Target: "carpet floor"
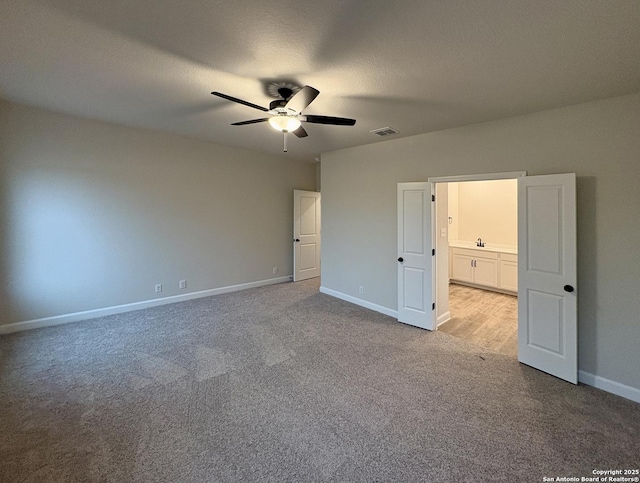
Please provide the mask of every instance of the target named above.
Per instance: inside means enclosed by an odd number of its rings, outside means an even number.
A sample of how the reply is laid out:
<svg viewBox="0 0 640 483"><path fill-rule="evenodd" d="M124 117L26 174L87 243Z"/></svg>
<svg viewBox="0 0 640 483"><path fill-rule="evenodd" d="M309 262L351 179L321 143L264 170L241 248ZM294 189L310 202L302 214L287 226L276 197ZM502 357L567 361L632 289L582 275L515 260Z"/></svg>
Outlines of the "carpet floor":
<svg viewBox="0 0 640 483"><path fill-rule="evenodd" d="M406 481L543 481L543 477L592 477L592 470L636 468L640 465L640 404L585 386L574 386L520 364L510 357L439 332L429 332L398 323L394 319L319 293L317 280L269 286L70 324L0 337L0 482Z"/></svg>

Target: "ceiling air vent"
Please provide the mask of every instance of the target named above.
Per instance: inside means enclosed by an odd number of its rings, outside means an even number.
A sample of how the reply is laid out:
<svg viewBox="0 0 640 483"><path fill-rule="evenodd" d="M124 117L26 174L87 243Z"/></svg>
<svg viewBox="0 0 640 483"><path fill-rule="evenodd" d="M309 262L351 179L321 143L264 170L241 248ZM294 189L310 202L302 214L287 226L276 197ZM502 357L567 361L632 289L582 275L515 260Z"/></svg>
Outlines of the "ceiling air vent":
<svg viewBox="0 0 640 483"><path fill-rule="evenodd" d="M370 132L377 135L382 136L386 136L396 134L400 131L398 131L389 127L382 127L384 128L380 128L372 130Z"/></svg>

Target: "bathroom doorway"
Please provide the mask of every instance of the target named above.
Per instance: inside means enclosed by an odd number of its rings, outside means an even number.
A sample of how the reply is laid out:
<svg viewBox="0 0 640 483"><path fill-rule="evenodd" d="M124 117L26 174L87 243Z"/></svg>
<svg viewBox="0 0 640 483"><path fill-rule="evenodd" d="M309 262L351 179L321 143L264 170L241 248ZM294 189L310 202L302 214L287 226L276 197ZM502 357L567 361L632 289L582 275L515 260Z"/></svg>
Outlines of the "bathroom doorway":
<svg viewBox="0 0 640 483"><path fill-rule="evenodd" d="M517 179L491 179L438 182L434 186L436 195L434 245L436 249L436 313L438 329L451 335L516 358L518 341L517 264L518 213L517 208Z"/></svg>
<svg viewBox="0 0 640 483"><path fill-rule="evenodd" d="M525 172L512 172L430 178L425 182L398 183L398 227L397 231L398 321L433 331L452 318L449 303L449 275L441 276L451 263L451 277L468 285L498 284L491 291L504 292L509 278L509 270L517 272L516 282L518 313L518 361L575 384L578 378L577 351L577 297L576 173L567 173L527 176ZM491 241L486 238L467 245L459 248L459 260L452 254L449 263L448 225L448 216L436 215L436 195L440 183L509 179L517 178L517 254L507 253L489 257ZM487 259L493 259L503 274L487 278ZM440 196L441 205L448 202L448 197ZM464 281L463 268L472 281Z"/></svg>

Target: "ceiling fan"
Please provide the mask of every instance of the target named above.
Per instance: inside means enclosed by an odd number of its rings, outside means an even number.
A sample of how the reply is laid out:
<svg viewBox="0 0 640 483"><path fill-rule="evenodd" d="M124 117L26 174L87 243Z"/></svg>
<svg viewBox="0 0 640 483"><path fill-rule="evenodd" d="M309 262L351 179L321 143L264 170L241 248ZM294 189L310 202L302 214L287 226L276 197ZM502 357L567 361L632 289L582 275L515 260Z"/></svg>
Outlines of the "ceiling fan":
<svg viewBox="0 0 640 483"><path fill-rule="evenodd" d="M287 152L286 139L286 134L290 132L299 138L308 137L307 131L302 127L301 122L322 124L354 126L357 120L347 118L313 115L303 115L302 113L319 94L318 90L310 86L305 86L296 92L288 87L280 87L277 91L282 98L271 102L268 109L264 107L218 92L211 92L215 96L269 113L270 117L256 119L238 122L230 124L236 126L267 122L275 129L284 133L284 152Z"/></svg>

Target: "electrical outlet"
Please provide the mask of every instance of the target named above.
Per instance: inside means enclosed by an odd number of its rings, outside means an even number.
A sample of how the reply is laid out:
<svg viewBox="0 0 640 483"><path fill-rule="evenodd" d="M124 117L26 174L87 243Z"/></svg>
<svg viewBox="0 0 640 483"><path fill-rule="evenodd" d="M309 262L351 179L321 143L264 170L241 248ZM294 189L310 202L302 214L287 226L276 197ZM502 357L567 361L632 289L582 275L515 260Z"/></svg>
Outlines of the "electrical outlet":
<svg viewBox="0 0 640 483"><path fill-rule="evenodd" d="M362 294L364 293L364 288L363 286L359 286L359 293Z"/></svg>
<svg viewBox="0 0 640 483"><path fill-rule="evenodd" d="M272 272L273 274L277 274L278 272L278 267L273 267Z"/></svg>
<svg viewBox="0 0 640 483"><path fill-rule="evenodd" d="M186 280L180 280L179 283L179 288L181 289L185 289L186 287Z"/></svg>
<svg viewBox="0 0 640 483"><path fill-rule="evenodd" d="M158 293L162 292L162 284L156 284L155 287L155 292Z"/></svg>

